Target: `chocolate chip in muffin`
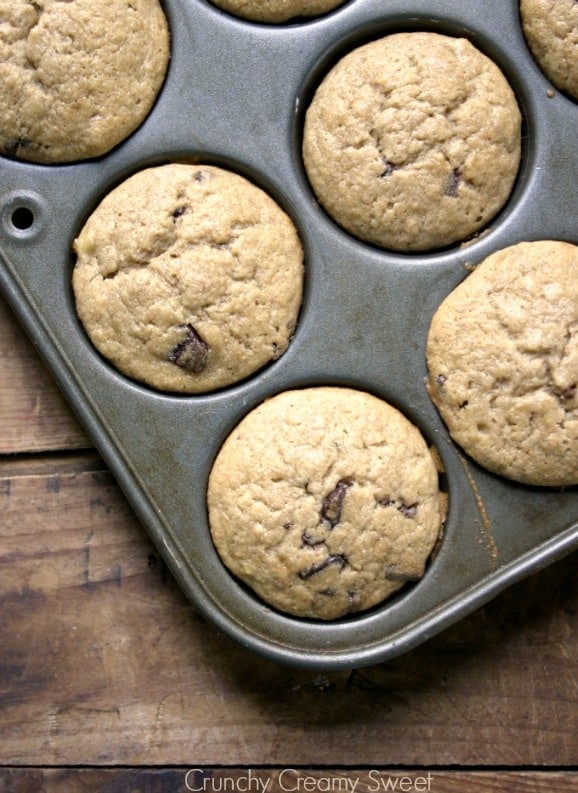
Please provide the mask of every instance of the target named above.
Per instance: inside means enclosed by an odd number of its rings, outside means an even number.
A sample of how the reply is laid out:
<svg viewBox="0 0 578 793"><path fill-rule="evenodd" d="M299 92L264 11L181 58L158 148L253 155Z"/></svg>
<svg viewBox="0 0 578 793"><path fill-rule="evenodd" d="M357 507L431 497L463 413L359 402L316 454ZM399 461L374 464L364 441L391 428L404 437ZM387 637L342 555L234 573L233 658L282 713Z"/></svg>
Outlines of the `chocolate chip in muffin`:
<svg viewBox="0 0 578 793"><path fill-rule="evenodd" d="M191 324L188 323L183 327L185 331L185 338L175 346L168 356L168 360L173 363L189 372L197 374L203 372L206 366L209 350L209 346L200 336Z"/></svg>
<svg viewBox="0 0 578 793"><path fill-rule="evenodd" d="M444 191L444 195L451 197L457 197L461 181L461 177L460 173L458 169L453 169L453 170L448 177Z"/></svg>
<svg viewBox="0 0 578 793"><path fill-rule="evenodd" d="M186 205L182 205L177 207L173 210L172 215L173 219L177 220L180 216L181 217L187 212L188 208Z"/></svg>
<svg viewBox="0 0 578 793"><path fill-rule="evenodd" d="M29 138L23 137L19 137L8 140L4 145L3 150L6 157L17 157L22 150L30 146L32 142Z"/></svg>
<svg viewBox="0 0 578 793"><path fill-rule="evenodd" d="M330 566L336 564L340 565L342 569L348 564L347 559L341 554L337 554L333 555L329 555L320 561L312 565L308 568L299 572L299 578L305 580L318 573Z"/></svg>
<svg viewBox="0 0 578 793"><path fill-rule="evenodd" d="M323 521L328 523L332 529L340 520L341 516L341 511L346 492L353 485L353 480L346 478L339 481L335 487L324 499L322 504L321 517Z"/></svg>

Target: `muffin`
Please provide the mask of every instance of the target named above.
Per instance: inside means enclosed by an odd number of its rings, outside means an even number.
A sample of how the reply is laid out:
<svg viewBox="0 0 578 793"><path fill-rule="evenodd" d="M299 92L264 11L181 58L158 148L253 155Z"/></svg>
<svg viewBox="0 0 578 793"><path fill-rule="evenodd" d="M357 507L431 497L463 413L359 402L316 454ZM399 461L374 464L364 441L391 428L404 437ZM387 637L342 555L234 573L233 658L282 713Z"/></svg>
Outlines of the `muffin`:
<svg viewBox="0 0 578 793"><path fill-rule="evenodd" d="M469 238L492 219L508 200L517 175L521 154L521 116L513 90L498 67L467 40L428 32L409 32L389 35L361 46L344 56L321 81L306 112L303 134L303 159L308 178L321 205L343 229L362 240L386 249L408 252L435 250Z"/></svg>
<svg viewBox="0 0 578 793"><path fill-rule="evenodd" d="M346 0L210 0L214 5L238 17L255 22L268 23L283 23L299 17L315 17L326 13L343 4Z"/></svg>
<svg viewBox="0 0 578 793"><path fill-rule="evenodd" d="M71 3L52 0L0 0L0 155L43 164L78 161L103 155L129 136L147 117L164 82L170 55L168 23L158 0L75 0Z"/></svg>
<svg viewBox="0 0 578 793"><path fill-rule="evenodd" d="M242 380L285 352L295 329L302 296L304 270L302 245L292 221L270 196L244 178L226 170L210 166L173 163L139 171L109 193L89 217L74 243L76 258L72 279L77 314L97 350L125 375L163 391L193 393L210 391Z"/></svg>
<svg viewBox="0 0 578 793"><path fill-rule="evenodd" d="M225 441L215 461L210 476L207 495L210 529L215 546L225 566L269 605L294 616L328 620L363 611L383 601L407 583L419 581L441 532L442 504L435 461L418 429L396 409L374 395L348 388L321 386L283 392L262 403L242 420Z"/></svg>
<svg viewBox="0 0 578 793"><path fill-rule="evenodd" d="M520 12L523 29L527 42L539 66L550 81L559 89L578 100L578 3L573 0L520 0Z"/></svg>
<svg viewBox="0 0 578 793"><path fill-rule="evenodd" d="M454 440L478 463L494 473L529 485L558 487L578 484L578 247L566 242L546 240L520 243L492 254L443 301L432 320L427 342L428 390Z"/></svg>

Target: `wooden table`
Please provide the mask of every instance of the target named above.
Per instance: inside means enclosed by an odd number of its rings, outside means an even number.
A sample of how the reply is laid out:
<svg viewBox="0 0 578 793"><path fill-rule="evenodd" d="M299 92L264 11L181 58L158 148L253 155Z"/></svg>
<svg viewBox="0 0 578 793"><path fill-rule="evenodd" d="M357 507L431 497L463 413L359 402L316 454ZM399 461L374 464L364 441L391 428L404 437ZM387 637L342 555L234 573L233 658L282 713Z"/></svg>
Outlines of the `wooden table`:
<svg viewBox="0 0 578 793"><path fill-rule="evenodd" d="M108 471L72 415L5 304L0 306L0 792L57 791L181 791L281 793L377 793L381 790L483 791L578 791L578 554L572 555L508 590L481 610L409 654L383 664L350 672L320 674L281 666L245 651L206 623L184 599Z"/></svg>

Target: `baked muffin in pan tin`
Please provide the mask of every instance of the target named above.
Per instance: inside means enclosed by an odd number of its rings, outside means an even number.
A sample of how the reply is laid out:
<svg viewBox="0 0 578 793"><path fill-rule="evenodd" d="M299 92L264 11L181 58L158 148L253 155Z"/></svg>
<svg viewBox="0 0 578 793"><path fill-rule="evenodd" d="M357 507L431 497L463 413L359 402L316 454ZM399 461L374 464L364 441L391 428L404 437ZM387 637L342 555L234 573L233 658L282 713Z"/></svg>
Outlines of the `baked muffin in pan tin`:
<svg viewBox="0 0 578 793"><path fill-rule="evenodd" d="M578 506L575 489L521 485L481 468L452 441L426 390L426 339L431 319L444 298L486 257L498 250L525 240L557 239L576 244L575 215L571 210L578 166L571 142L578 116L576 103L553 90L525 42L516 2L493 2L481 17L454 0L447 3L352 0L321 16L274 24L241 20L201 0L167 0L163 5L170 31L170 64L153 107L139 128L106 155L67 164L29 164L8 153L1 161L0 232L2 288L187 595L215 625L248 647L281 661L325 669L373 663L409 649L476 607L516 579L576 547ZM408 581L394 595L369 609L327 620L283 613L248 589L224 565L211 539L206 490L214 462L226 438L252 410L282 392L322 387L354 389L389 403L418 428L428 446L437 450L448 507L441 537L419 581ZM123 374L97 352L78 317L71 281L75 263L74 244L88 218L107 194L136 173L172 163L220 168L240 176L267 193L293 223L303 248L304 278L299 317L285 353L238 382L201 394L178 394L148 386ZM522 118L520 163L507 201L474 237L429 250L407 252L379 246L356 238L326 212L311 186L301 153L306 113L317 88L334 65L352 50L391 35L413 31L465 39L498 67L513 91Z"/></svg>

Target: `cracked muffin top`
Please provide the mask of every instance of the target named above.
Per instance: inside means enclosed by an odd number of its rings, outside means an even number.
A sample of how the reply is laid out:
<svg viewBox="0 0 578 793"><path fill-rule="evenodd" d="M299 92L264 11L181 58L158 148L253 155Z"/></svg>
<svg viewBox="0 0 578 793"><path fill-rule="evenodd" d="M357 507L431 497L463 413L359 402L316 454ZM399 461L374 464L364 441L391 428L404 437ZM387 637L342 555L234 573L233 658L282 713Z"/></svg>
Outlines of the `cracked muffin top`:
<svg viewBox="0 0 578 793"><path fill-rule="evenodd" d="M545 75L552 81L555 86L571 95L574 99L578 99L578 2L574 0L520 0L520 13L524 32L528 44L535 58Z"/></svg>
<svg viewBox="0 0 578 793"><path fill-rule="evenodd" d="M168 24L159 0L0 0L0 155L43 164L78 161L99 156L107 152L130 135L148 115L163 83L168 65L170 48Z"/></svg>
<svg viewBox="0 0 578 793"><path fill-rule="evenodd" d="M521 152L521 116L514 93L499 68L467 40L428 32L410 32L389 35L355 49L340 60L320 83L306 112L303 139L303 157L307 175L319 201L331 217L349 233L379 247L405 252L434 250L469 238L497 214L509 197L519 168Z"/></svg>
<svg viewBox="0 0 578 793"><path fill-rule="evenodd" d="M293 222L267 194L241 176L216 167L174 163L137 172L107 195L88 219L74 243L76 259L72 280L78 315L96 349L123 373L158 390L188 393L202 393L237 382L284 354L294 330L301 303L303 280L303 251Z"/></svg>
<svg viewBox="0 0 578 793"><path fill-rule="evenodd" d="M434 459L419 430L396 409L374 395L348 388L323 386L283 392L262 403L242 420L223 444L211 471L207 495L210 527L215 546L226 567L270 605L295 616L328 620L367 610L400 589L405 583L418 581L440 535L443 503L438 484L438 473Z"/></svg>
<svg viewBox="0 0 578 793"><path fill-rule="evenodd" d="M251 21L265 23L282 23L301 17L313 17L321 15L342 5L346 0L210 0L214 5L238 17Z"/></svg>
<svg viewBox="0 0 578 793"><path fill-rule="evenodd" d="M427 342L428 390L454 440L475 460L490 471L520 482L537 486L568 486L578 482L578 247L565 242L547 240L521 243L497 252L487 258L443 301L432 321Z"/></svg>

